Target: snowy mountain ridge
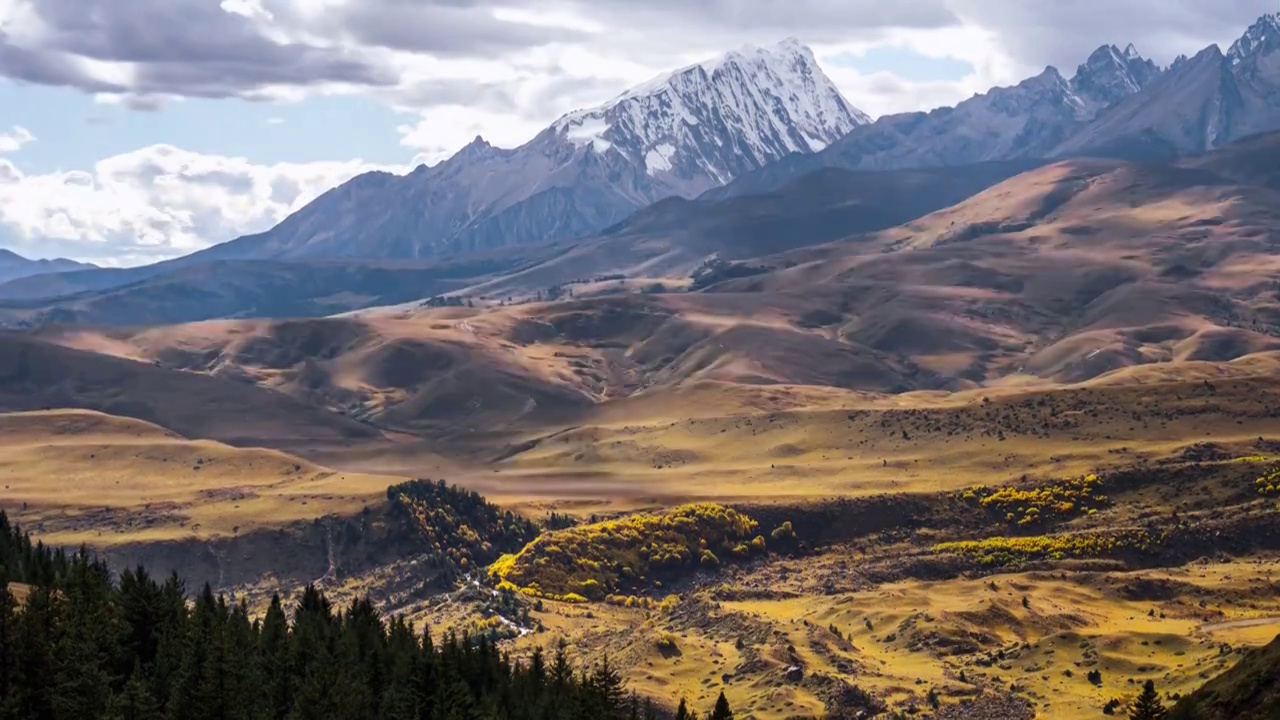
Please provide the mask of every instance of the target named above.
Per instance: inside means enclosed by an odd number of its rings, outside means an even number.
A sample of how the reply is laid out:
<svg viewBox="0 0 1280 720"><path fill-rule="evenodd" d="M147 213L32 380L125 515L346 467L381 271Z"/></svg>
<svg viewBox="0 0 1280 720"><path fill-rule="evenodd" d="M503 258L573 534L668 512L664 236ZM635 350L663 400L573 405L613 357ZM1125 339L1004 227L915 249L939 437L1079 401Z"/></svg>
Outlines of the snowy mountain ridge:
<svg viewBox="0 0 1280 720"><path fill-rule="evenodd" d="M552 124L565 140L603 152L615 149L644 166L649 176L673 172L681 162L680 153L694 153L688 160L721 185L732 177L701 145L706 139L701 129L709 127L722 133L713 139L716 150L727 147L749 154L752 162L759 165L790 153L818 152L856 126L870 122L869 116L848 103L820 68L811 50L792 37L769 47L750 46L660 76L627 91L597 107L573 111Z"/></svg>
<svg viewBox="0 0 1280 720"><path fill-rule="evenodd" d="M874 122L843 98L806 47L792 38L767 47L747 47L655 78L594 107L567 113L519 148L495 148L479 137L443 163L402 176L364 175L333 189L267 232L206 250L208 258L330 259L335 258L438 258L505 247L589 236L666 197L717 196L766 191L813 170L828 167L875 171L1077 156L1164 157L1209 149L1246 135L1280 127L1280 18L1267 14L1254 23L1225 55L1216 45L1162 70L1131 46L1102 45L1068 78L1052 67L1014 86L995 88L950 107L881 117Z"/></svg>
<svg viewBox="0 0 1280 720"><path fill-rule="evenodd" d="M669 197L693 197L791 154L810 154L824 148L870 118L846 101L817 63L811 50L793 38L765 47L751 46L654 78L596 107L567 113L519 148L496 148L479 137L440 164L419 167L406 176L364 175L328 192L266 233L238 239L203 252L209 258L327 259L353 257L415 259L586 236L613 225L640 208Z"/></svg>
<svg viewBox="0 0 1280 720"><path fill-rule="evenodd" d="M1232 65L1238 65L1252 55L1256 53L1268 43L1280 41L1280 14L1274 14L1263 15L1257 22L1248 29L1244 35L1233 43L1227 53Z"/></svg>

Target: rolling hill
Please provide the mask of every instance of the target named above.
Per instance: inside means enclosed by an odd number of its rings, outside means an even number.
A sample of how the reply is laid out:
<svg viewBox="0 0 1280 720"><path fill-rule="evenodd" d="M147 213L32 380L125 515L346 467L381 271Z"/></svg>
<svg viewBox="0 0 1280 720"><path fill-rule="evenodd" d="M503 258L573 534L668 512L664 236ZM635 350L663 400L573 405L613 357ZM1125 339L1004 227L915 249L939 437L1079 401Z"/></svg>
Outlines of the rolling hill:
<svg viewBox="0 0 1280 720"><path fill-rule="evenodd" d="M948 482L1040 472L1085 472L1100 465L1166 457L1207 436L1242 448L1275 423L1265 408L1280 359L1280 290L1275 281L1280 200L1269 158L1280 142L1270 134L1210 154L1175 161L1065 160L1008 177L959 202L896 226L796 249L782 222L752 241L760 255L725 262L690 291L646 292L620 281L566 282L555 300L478 301L474 307L427 307L419 303L370 308L327 318L241 319L129 327L49 326L9 338L18 358L0 395L4 408L84 407L141 418L195 437L280 447L339 470L410 475L452 463L453 477L500 498L713 498L732 479L746 494L886 491L900 483L939 482L918 468L920 442L953 471ZM658 206L593 242L680 228L679 210ZM957 187L947 174L902 173L932 187ZM745 209L738 207L689 234L732 225ZM1088 414L1091 428L1061 422L1060 412ZM1137 411L1153 392L1169 394L1168 404ZM807 206L842 213L838 195ZM862 193L871 176L838 172ZM265 408L245 421L241 408Z"/></svg>
<svg viewBox="0 0 1280 720"><path fill-rule="evenodd" d="M151 363L65 347L16 333L0 333L0 411L27 411L60 408L93 410L152 423L191 438L215 439L230 444L264 445L315 442L333 442L376 437L378 432L360 423L251 384L155 366Z"/></svg>
<svg viewBox="0 0 1280 720"><path fill-rule="evenodd" d="M1172 162L1068 160L1022 172L952 205L896 226L816 245L824 236L855 226L873 228L894 215L878 209L888 194L919 187L919 209L999 180L1010 166L987 166L987 175L962 180L954 172L867 174L832 171L775 198L658 204L612 232L569 251L619 259L611 246L657 246L666 255L705 241L688 261L715 247L743 258L696 292L607 294L589 297L589 282L564 284L558 301L434 309L412 303L324 319L222 321L106 331L46 328L43 338L190 371L249 381L312 402L404 429L460 424L474 429L537 421L554 424L594 404L638 394L670 391L707 381L749 386L787 385L876 393L1078 383L1131 367L1227 362L1280 350L1280 290L1275 279L1280 206L1274 167L1259 161L1280 146L1278 133L1206 155ZM460 292L483 296L535 285L546 263ZM875 192L876 179L898 179Z"/></svg>
<svg viewBox="0 0 1280 720"><path fill-rule="evenodd" d="M0 472L8 511L48 542L72 547L84 543L103 549L117 544L229 537L267 527L274 528L332 513L350 515L380 500L394 477L335 472L284 452L254 448L239 448L209 440L192 440L148 422L91 411L63 410L0 413Z"/></svg>
<svg viewBox="0 0 1280 720"><path fill-rule="evenodd" d="M1232 173L1235 159L1277 146L1280 136L1250 139L1246 150L1233 148L1185 161L1152 164L1104 160L1068 160L1020 175L954 206L882 233L787 253L761 262L773 271L728 281L708 289L713 293L783 295L827 293L841 298L842 308L825 307L827 326L849 341L908 355L927 367L963 366L963 375L984 383L1023 374L1072 383L1129 365L1188 360L1224 360L1275 348L1280 332L1280 307L1275 282L1275 229L1280 221L1273 173L1247 169Z"/></svg>

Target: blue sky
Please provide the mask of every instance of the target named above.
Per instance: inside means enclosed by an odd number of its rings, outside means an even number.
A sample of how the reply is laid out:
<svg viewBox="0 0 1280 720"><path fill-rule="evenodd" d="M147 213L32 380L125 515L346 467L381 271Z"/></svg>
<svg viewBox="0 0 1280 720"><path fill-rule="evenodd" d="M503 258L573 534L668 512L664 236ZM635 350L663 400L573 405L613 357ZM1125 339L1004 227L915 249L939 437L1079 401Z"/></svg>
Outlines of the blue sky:
<svg viewBox="0 0 1280 720"><path fill-rule="evenodd" d="M21 159L24 172L40 173L89 168L96 160L155 144L167 144L198 152L248 157L265 164L360 158L373 163L407 163L415 153L400 143L396 128L406 121L405 115L382 103L360 95L308 97L294 103L194 98L168 102L155 110L133 110L121 104L105 104L78 90L0 82L0 102L6 126L21 126L31 131L39 140L23 147Z"/></svg>
<svg viewBox="0 0 1280 720"><path fill-rule="evenodd" d="M498 146L516 146L566 111L595 104L659 73L748 43L769 44L791 35L808 44L847 99L873 116L952 104L996 85L1011 84L1052 64L1068 73L1099 44L1132 42L1160 64L1213 43L1228 44L1262 13L1275 10L1275 0L1076 0L1070 4L1030 0L786 0L649 0L471 0L467 3L393 0L0 0L0 244L29 257L67 256L108 265L132 265L164 259L270 227L323 191L365 170L408 171L416 162L437 162L480 134Z"/></svg>
<svg viewBox="0 0 1280 720"><path fill-rule="evenodd" d="M862 53L847 52L834 54L826 59L827 65L851 68L865 75L888 73L910 82L957 82L976 71L971 62L955 57L931 57L906 47L888 46L869 47Z"/></svg>

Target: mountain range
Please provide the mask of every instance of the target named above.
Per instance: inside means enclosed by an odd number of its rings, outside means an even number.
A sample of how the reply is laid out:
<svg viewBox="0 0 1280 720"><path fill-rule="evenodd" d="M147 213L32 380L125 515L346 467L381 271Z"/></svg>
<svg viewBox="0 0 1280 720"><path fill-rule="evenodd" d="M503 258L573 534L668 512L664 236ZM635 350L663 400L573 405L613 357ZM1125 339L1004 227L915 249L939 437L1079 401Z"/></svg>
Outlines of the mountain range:
<svg viewBox="0 0 1280 720"><path fill-rule="evenodd" d="M63 258L31 260L5 249L0 248L0 283L27 277L51 273L70 272L95 268L96 266Z"/></svg>
<svg viewBox="0 0 1280 720"><path fill-rule="evenodd" d="M598 107L568 113L518 149L497 149L479 137L448 160L434 166L421 166L404 177L383 173L364 174L327 193L267 232L205 250L201 257L295 259L366 257L421 259L587 235L618 222L640 208L667 197L692 197L791 153L818 151L870 118L849 104L817 65L811 50L792 39L770 47L750 47L668 74L626 92Z"/></svg>
<svg viewBox="0 0 1280 720"><path fill-rule="evenodd" d="M338 312L446 293L519 297L578 278L614 275L663 278L684 276L710 258L741 259L891 227L954 203L1024 170L1063 158L1090 156L1159 161L1210 150L1280 125L1280 19L1262 16L1224 53L1216 45L1161 69L1131 45L1098 47L1068 78L1052 67L1012 87L997 88L948 108L871 119L839 94L808 48L792 39L767 47L750 47L655 78L597 107L567 113L517 149L496 148L479 137L452 157L402 176L376 172L361 175L325 193L266 232L239 238L186 257L140 268L87 270L54 264L7 275L0 264L0 322L26 324L94 318L96 322L155 320L156 297L207 298L164 320ZM395 263L407 263L385 287L383 270ZM334 263L374 266L378 271L334 270Z"/></svg>
<svg viewBox="0 0 1280 720"><path fill-rule="evenodd" d="M821 152L808 156L793 155L710 193L716 197L765 192L821 167L873 169L962 165L982 161L1027 158L1052 159L1085 156L1151 159L1203 152L1255 133L1280 128L1280 29L1278 15L1263 16L1225 53L1213 45L1191 58L1181 57L1165 70L1142 58L1132 44L1122 50L1113 45L1099 47L1068 80L1053 66L1013 87L997 88L948 108L886 116L856 129Z"/></svg>
<svg viewBox="0 0 1280 720"><path fill-rule="evenodd" d="M887 116L874 122L842 97L806 47L792 38L770 47L751 47L656 78L598 107L566 114L518 149L497 149L479 138L446 161L402 176L369 173L327 193L271 230L212 248L203 257L225 259L432 258L592 235L662 198L741 193L737 189L768 190L820 167L881 170L965 165L980 162L1093 155L1113 157L1166 157L1208 150L1280 125L1280 23L1271 14L1260 18L1225 54L1215 46L1163 70L1133 47L1099 46L1068 79L1053 66L1015 86L995 89L949 108ZM732 190L720 189L745 176Z"/></svg>

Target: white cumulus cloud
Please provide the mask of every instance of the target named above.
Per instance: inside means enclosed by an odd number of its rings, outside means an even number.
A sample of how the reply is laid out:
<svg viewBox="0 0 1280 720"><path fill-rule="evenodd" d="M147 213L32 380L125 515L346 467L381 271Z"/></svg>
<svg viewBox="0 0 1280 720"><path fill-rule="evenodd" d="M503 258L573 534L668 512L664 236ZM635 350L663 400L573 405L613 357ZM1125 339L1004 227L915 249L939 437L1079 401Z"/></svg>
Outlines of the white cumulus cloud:
<svg viewBox="0 0 1280 720"><path fill-rule="evenodd" d="M0 153L10 153L18 151L25 145L31 142L35 141L35 137L26 129L20 126L15 126L8 132L0 132Z"/></svg>
<svg viewBox="0 0 1280 720"><path fill-rule="evenodd" d="M166 145L157 145L100 160L89 170L25 175L11 163L0 159L0 222L9 232L8 244L21 254L34 257L67 256L109 265L133 265L180 256L238 236L267 229L323 192L363 172L374 170L407 171L404 167L375 166L360 160L260 165L243 158L195 153Z"/></svg>

